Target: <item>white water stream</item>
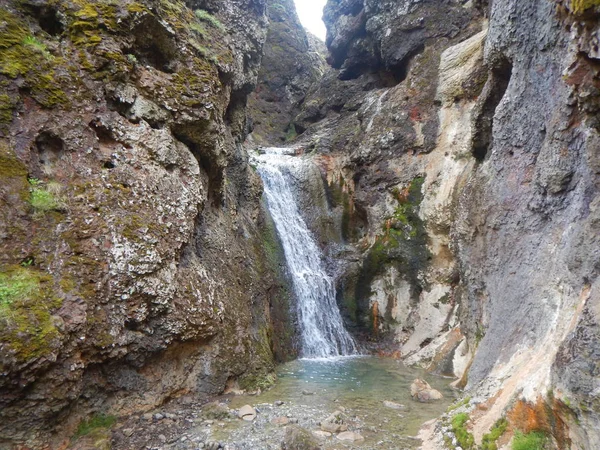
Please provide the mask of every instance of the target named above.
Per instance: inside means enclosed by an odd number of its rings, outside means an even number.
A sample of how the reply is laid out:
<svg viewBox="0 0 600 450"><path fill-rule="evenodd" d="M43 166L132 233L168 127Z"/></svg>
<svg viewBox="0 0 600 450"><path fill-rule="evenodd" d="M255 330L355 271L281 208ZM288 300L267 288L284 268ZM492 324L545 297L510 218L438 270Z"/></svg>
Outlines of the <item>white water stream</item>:
<svg viewBox="0 0 600 450"><path fill-rule="evenodd" d="M258 171L264 183L266 201L282 244L297 301L297 309L302 343L301 356L305 358L323 358L357 353L356 344L345 328L336 301L336 293L332 278L326 273L321 251L305 222L298 207L290 170L298 170L299 166L309 163L301 158L284 154L290 149L271 148L265 149L265 153L255 157Z"/></svg>

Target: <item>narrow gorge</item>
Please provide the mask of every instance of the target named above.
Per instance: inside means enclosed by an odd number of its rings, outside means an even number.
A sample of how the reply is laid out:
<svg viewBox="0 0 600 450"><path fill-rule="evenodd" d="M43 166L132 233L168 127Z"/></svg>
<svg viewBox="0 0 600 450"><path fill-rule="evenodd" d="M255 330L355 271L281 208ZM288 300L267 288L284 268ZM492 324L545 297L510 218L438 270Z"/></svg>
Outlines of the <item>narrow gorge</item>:
<svg viewBox="0 0 600 450"><path fill-rule="evenodd" d="M413 449L436 450L594 450L600 448L600 5L596 0L327 0L323 13L328 35L324 43L301 27L293 0L0 0L0 450L219 450Z"/></svg>

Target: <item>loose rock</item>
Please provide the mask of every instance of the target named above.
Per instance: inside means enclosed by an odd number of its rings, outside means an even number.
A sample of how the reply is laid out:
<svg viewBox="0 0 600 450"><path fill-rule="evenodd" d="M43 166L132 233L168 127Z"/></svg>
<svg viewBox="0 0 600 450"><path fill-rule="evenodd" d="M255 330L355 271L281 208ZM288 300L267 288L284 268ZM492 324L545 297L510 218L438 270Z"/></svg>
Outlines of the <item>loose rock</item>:
<svg viewBox="0 0 600 450"><path fill-rule="evenodd" d="M252 421L256 418L257 414L256 409L249 405L243 405L245 406L241 407L238 413L238 417L246 421Z"/></svg>
<svg viewBox="0 0 600 450"><path fill-rule="evenodd" d="M430 386L426 381L419 379L415 379L411 386L411 396L416 400L423 403L438 400L443 398L443 395L438 391Z"/></svg>

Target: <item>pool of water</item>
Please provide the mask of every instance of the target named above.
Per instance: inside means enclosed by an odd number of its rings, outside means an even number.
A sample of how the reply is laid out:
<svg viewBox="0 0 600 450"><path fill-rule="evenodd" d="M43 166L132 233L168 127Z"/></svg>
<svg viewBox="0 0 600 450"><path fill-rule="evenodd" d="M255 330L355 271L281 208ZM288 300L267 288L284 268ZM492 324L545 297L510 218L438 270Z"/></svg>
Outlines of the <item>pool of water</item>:
<svg viewBox="0 0 600 450"><path fill-rule="evenodd" d="M221 437L240 443L263 431L266 437L263 442L275 442L281 437L277 426L270 424L269 419L277 415L287 415L298 418L299 425L311 430L318 430L318 423L341 406L350 420L351 427L365 437L364 443L340 447L333 437L324 442L323 448L377 448L381 449L410 448L411 436L415 436L423 423L442 414L458 395L449 385L451 380L433 376L421 370L406 367L401 362L391 359L372 357L340 357L335 359L315 360L297 360L281 366L278 371L278 383L271 389L257 396L236 396L231 399L230 408L238 408L246 404L257 406L260 412L256 423L237 422L235 430L226 428L220 431ZM444 395L444 399L437 402L424 404L412 400L409 387L415 378L422 378ZM382 403L386 400L406 406L401 410L388 408ZM271 405L278 400L286 403L279 409ZM278 448L267 445L261 446L255 443L256 448ZM260 425L261 414L266 417Z"/></svg>

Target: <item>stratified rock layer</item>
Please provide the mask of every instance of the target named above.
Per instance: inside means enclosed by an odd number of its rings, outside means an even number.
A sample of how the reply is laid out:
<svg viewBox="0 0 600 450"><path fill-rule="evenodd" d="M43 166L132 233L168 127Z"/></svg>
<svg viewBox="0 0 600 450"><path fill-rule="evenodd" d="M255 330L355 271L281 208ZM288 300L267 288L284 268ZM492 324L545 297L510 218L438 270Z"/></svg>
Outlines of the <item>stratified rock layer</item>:
<svg viewBox="0 0 600 450"><path fill-rule="evenodd" d="M294 123L297 130L306 130L293 145L300 152L315 152L313 162L320 168L327 199L324 214L307 208L308 217L325 216L329 221L314 222L331 258L337 262L339 302L349 325L385 343L389 352L399 352L407 362L458 377L457 385L466 386L474 399L463 409L472 415L470 429L478 442L503 415L522 432L545 431L557 448L592 448L598 440L598 335L598 199L598 7L595 2L520 2L516 1L468 2L330 0L325 10L331 63L335 69L312 87ZM443 444L439 434L432 433L426 445ZM306 186L315 185L314 175L306 173Z"/></svg>
<svg viewBox="0 0 600 450"><path fill-rule="evenodd" d="M281 265L276 236L260 204L262 185L240 144L246 133L245 103L256 82L267 24L265 1L129 1L114 3L87 0L47 2L29 0L4 2L0 14L0 130L0 270L0 448L19 441L33 448L43 443L59 449L62 437L71 435L80 418L99 413L125 415L154 406L174 396L189 392L209 395L221 392L227 383L254 390L268 383L274 352L283 358L292 356L286 288L276 274ZM278 339L272 342L271 314L278 319Z"/></svg>

